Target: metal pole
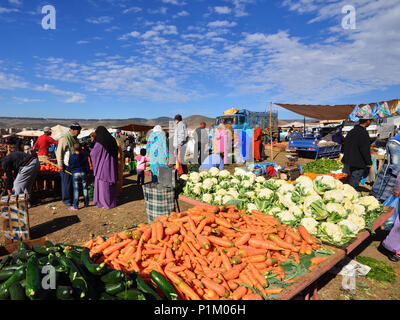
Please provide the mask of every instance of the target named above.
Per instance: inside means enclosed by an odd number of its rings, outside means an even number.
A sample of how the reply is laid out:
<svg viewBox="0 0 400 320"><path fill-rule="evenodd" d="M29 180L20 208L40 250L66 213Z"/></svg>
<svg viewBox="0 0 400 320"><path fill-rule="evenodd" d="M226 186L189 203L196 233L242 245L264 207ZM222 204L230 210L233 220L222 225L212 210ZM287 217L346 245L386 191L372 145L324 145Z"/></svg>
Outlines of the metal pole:
<svg viewBox="0 0 400 320"><path fill-rule="evenodd" d="M307 133L306 132L306 118L304 115L304 127L303 134Z"/></svg>

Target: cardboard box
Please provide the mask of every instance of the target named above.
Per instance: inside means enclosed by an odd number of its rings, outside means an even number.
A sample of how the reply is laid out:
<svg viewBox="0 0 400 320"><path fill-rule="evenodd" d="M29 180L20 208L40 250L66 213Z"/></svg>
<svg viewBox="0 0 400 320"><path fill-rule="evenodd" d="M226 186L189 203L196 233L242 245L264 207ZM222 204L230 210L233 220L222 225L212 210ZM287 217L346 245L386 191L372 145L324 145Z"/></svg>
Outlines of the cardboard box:
<svg viewBox="0 0 400 320"><path fill-rule="evenodd" d="M4 239L4 242L7 244L22 241L30 240L30 229L28 207L27 194L21 194L19 195L14 195L2 197L0 200L1 221Z"/></svg>

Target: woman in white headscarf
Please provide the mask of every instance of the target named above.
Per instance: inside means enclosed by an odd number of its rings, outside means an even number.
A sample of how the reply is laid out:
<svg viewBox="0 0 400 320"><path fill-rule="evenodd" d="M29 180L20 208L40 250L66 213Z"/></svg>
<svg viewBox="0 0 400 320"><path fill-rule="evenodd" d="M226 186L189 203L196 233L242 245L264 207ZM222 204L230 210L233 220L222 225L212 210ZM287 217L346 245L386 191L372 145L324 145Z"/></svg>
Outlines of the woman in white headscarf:
<svg viewBox="0 0 400 320"><path fill-rule="evenodd" d="M150 167L152 174L152 182L158 182L158 171L160 167L167 167L168 161L168 154L166 137L164 132L161 127L162 126L156 125L153 129L149 135L147 141L146 152L147 150L147 155L150 159Z"/></svg>

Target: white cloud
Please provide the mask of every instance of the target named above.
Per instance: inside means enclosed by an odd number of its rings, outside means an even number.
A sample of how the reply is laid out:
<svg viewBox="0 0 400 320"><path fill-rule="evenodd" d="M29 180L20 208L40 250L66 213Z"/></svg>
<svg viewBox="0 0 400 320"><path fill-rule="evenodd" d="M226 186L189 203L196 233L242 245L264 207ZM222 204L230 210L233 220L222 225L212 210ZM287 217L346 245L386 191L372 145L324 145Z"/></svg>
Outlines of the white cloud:
<svg viewBox="0 0 400 320"><path fill-rule="evenodd" d="M8 0L8 1L10 4L19 6L22 5L22 0Z"/></svg>
<svg viewBox="0 0 400 320"><path fill-rule="evenodd" d="M139 7L131 7L129 8L124 10L123 13L124 14L126 14L130 12L137 13L141 12L143 10Z"/></svg>
<svg viewBox="0 0 400 320"><path fill-rule="evenodd" d="M166 15L168 10L169 9L165 7L161 7L157 9L148 9L148 13L153 14L159 14Z"/></svg>
<svg viewBox="0 0 400 320"><path fill-rule="evenodd" d="M184 10L182 11L181 11L174 15L173 18L182 17L189 16L190 14L190 13Z"/></svg>
<svg viewBox="0 0 400 320"><path fill-rule="evenodd" d="M161 0L162 2L166 4L177 5L184 5L187 4L183 1L175 0Z"/></svg>
<svg viewBox="0 0 400 320"><path fill-rule="evenodd" d="M23 98L19 97L13 97L14 99L15 100L21 103L28 103L37 102L41 102L44 100L38 99Z"/></svg>
<svg viewBox="0 0 400 320"><path fill-rule="evenodd" d="M81 44L87 44L91 42L85 40L81 40L76 42L79 46Z"/></svg>
<svg viewBox="0 0 400 320"><path fill-rule="evenodd" d="M217 6L215 7L214 8L215 12L219 14L230 14L232 12L231 8L230 8L226 6Z"/></svg>
<svg viewBox="0 0 400 320"><path fill-rule="evenodd" d="M211 22L208 23L208 27L215 28L228 27L233 27L237 25L237 23L235 22L230 22L226 20L219 20Z"/></svg>
<svg viewBox="0 0 400 320"><path fill-rule="evenodd" d="M13 74L7 74L3 72L0 71L0 89L11 90L18 88L26 88L28 85L28 83L24 81L19 77Z"/></svg>
<svg viewBox="0 0 400 320"><path fill-rule="evenodd" d="M19 10L14 8L10 8L12 9L8 8L0 7L0 14L6 13L19 12Z"/></svg>
<svg viewBox="0 0 400 320"><path fill-rule="evenodd" d="M62 101L65 103L84 103L87 97L83 94L69 91L65 91L60 89L58 89L51 85L45 84L42 86L37 86L33 88L33 90L43 92L48 92L57 95L65 96L69 96L71 97L64 100Z"/></svg>
<svg viewBox="0 0 400 320"><path fill-rule="evenodd" d="M85 20L89 23L94 24L106 24L111 22L115 18L108 16L102 16L98 17L94 17L88 18Z"/></svg>

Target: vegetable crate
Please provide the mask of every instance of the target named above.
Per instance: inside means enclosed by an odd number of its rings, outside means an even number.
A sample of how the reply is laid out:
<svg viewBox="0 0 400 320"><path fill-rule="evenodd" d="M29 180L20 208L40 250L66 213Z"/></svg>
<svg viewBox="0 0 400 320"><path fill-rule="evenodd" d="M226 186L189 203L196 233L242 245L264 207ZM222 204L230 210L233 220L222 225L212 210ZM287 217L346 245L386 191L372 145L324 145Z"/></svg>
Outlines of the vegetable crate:
<svg viewBox="0 0 400 320"><path fill-rule="evenodd" d="M18 248L19 242L14 242L16 243L7 244L3 246L0 246L0 258L7 255L13 254ZM47 237L38 238L38 239L23 241L29 246L31 246L35 244L42 246L43 246L45 241L48 240L48 237Z"/></svg>
<svg viewBox="0 0 400 320"><path fill-rule="evenodd" d="M300 177L300 171L298 167L289 167L282 169L278 170L278 177L279 179L293 181Z"/></svg>
<svg viewBox="0 0 400 320"><path fill-rule="evenodd" d="M0 200L0 206L4 237L4 241L6 244L13 243L20 241L30 240L30 229L27 198L27 194L21 194L17 195L14 195L2 197Z"/></svg>

